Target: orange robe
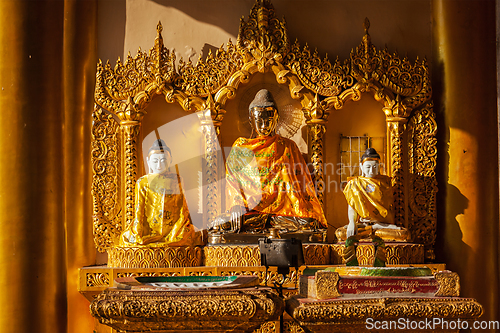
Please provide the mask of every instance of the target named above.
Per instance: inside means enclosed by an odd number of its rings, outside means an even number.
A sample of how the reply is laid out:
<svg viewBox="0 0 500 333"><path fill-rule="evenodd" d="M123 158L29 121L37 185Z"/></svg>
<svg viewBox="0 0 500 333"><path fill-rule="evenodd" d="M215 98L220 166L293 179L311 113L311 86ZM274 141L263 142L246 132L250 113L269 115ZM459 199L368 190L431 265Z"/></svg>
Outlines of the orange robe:
<svg viewBox="0 0 500 333"><path fill-rule="evenodd" d="M240 138L236 140L226 161L227 187L226 203L228 208L237 205L244 206L249 210L253 210L261 213L304 218L315 218L324 229L327 225L321 204L316 196L313 183L305 162L296 144L291 140L277 135L266 137L259 137L252 139Z"/></svg>

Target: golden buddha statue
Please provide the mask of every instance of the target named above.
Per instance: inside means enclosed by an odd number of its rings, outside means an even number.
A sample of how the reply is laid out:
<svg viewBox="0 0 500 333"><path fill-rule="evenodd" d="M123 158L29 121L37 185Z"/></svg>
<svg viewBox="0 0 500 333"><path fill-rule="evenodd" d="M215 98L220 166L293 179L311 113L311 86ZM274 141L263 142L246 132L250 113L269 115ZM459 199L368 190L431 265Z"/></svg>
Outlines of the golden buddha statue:
<svg viewBox="0 0 500 333"><path fill-rule="evenodd" d="M340 240L345 240L351 236L358 235L360 239L372 236L378 236L385 241L401 241L405 242L410 240L410 233L406 228L400 227L395 225L392 211L393 207L393 193L390 177L379 174L379 170L380 156L374 148L368 148L362 156L360 166L361 176L351 177L343 191L348 203L348 212L349 224L336 230L336 237Z"/></svg>
<svg viewBox="0 0 500 333"><path fill-rule="evenodd" d="M120 246L146 246L150 247L167 246L198 245L199 241L191 221L185 197L183 193L180 176L176 173L170 172L171 152L163 140L159 139L154 142L148 153L147 162L150 173L138 179L135 190L135 219L121 235L120 240Z"/></svg>
<svg viewBox="0 0 500 333"><path fill-rule="evenodd" d="M296 144L291 140L276 134L279 114L272 96L268 90L262 89L256 95L249 107L249 119L256 137L246 138L240 137L234 143L226 162L226 205L229 209L225 218L211 224L223 232L233 232L262 233L271 228L281 234L293 231L314 230L326 228L327 224L321 205L316 196L312 180L303 157Z"/></svg>

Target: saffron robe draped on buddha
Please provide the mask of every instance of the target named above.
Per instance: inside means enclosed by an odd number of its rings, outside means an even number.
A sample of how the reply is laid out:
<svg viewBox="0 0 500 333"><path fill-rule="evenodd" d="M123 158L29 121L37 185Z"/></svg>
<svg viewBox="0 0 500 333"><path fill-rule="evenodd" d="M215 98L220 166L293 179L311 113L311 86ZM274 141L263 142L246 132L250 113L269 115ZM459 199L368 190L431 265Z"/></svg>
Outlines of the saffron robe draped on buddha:
<svg viewBox="0 0 500 333"><path fill-rule="evenodd" d="M381 222L385 223L394 224L394 220L392 212L393 198L393 192L390 177L383 175L378 175L371 178L361 176L349 178L348 182L343 191L349 205L357 212L361 219Z"/></svg>
<svg viewBox="0 0 500 333"><path fill-rule="evenodd" d="M127 229L121 234L120 244L124 246L139 246L143 245L152 246L161 246L168 245L172 246L191 245L194 241L195 229L191 222L188 207L182 190L181 179L176 173L167 172L162 174L148 174L138 179L135 191L135 219Z"/></svg>
<svg viewBox="0 0 500 333"><path fill-rule="evenodd" d="M312 218L318 221L321 227L326 228L327 224L321 205L316 196L313 183L305 162L296 144L291 140L277 135L250 139L240 138L235 141L226 162L226 205L228 209L235 205L244 206L249 210L265 214L306 218Z"/></svg>

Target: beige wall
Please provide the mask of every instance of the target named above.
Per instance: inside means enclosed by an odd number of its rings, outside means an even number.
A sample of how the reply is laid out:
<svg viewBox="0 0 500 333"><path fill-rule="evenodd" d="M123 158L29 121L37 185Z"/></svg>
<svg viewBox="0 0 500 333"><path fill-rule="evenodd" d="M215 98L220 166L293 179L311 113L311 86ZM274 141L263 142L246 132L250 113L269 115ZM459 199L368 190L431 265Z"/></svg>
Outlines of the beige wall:
<svg viewBox="0 0 500 333"><path fill-rule="evenodd" d="M359 45L363 32L363 21L367 16L371 23L372 42L379 48L388 47L390 51L397 51L413 60L417 57L431 57L431 0L384 0L380 1L364 0L276 0L272 1L278 17L285 17L291 41L298 39L301 44L307 43L322 55L328 54L332 60L337 56L342 60L347 58L351 49ZM99 57L114 62L117 57L125 57L129 51L134 56L140 46L144 51L153 45L158 20L162 22L164 43L167 48L176 50L176 54L186 59L192 55L193 62L205 51L204 47L218 47L231 39L235 42L239 26L239 21L242 16L248 17L254 0L159 0L155 1L137 0L101 0L99 4Z"/></svg>

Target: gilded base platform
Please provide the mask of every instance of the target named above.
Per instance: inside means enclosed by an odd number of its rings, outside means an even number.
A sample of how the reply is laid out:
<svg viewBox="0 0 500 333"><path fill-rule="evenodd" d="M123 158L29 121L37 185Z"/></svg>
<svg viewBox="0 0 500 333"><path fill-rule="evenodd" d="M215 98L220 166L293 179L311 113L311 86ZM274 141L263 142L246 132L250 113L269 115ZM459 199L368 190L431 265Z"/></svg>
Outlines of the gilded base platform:
<svg viewBox="0 0 500 333"><path fill-rule="evenodd" d="M146 331L165 332L177 332L181 331L190 332L251 332L266 322L278 319L284 309L283 301L272 289L260 287L220 291L185 291L181 292L163 291L139 291L121 290L114 288L107 289L93 300L90 306L90 313L102 323L122 332L142 332Z"/></svg>
<svg viewBox="0 0 500 333"><path fill-rule="evenodd" d="M261 266L259 245L249 244L247 245L210 245L204 247L204 266L240 267L244 267ZM330 244L303 244L303 252L306 265L326 265L330 264L330 251L331 253Z"/></svg>
<svg viewBox="0 0 500 333"><path fill-rule="evenodd" d="M291 288L295 288L298 286L297 281L297 277L302 274L303 270L307 268L315 269L313 268L323 269L330 266L301 266L298 271L291 267L288 274L284 276L278 274L275 267L268 268L266 276L266 268L262 266L246 267L187 267L165 268L116 268L104 266L91 266L79 269L79 279L78 290L83 295L91 302L100 294L105 290L113 286L116 278L135 276L212 276L243 275L256 275L260 277L261 285L273 285L273 282L284 282L284 287ZM274 321L270 321L261 325L261 327L256 329L254 333L279 333L279 322ZM304 331L290 318L291 322L286 320L287 314L285 314L284 332L299 333ZM116 333L117 331L107 326L96 323L95 333ZM427 266L434 271L441 271L446 269L445 264L428 264ZM292 289L286 294L291 296L297 291Z"/></svg>
<svg viewBox="0 0 500 333"><path fill-rule="evenodd" d="M393 265L420 264L424 263L424 247L422 244L395 242L386 242L386 265ZM376 249L372 243L360 243L357 247L356 252L359 264L367 266L372 266ZM331 264L345 264L345 261L342 256L344 248L344 243L339 243L335 244L331 244L332 251L331 252Z"/></svg>
<svg viewBox="0 0 500 333"><path fill-rule="evenodd" d="M417 331L414 326L409 326L404 329L400 326L395 329L381 329L381 324L377 329L373 326L375 322L380 323L400 320L407 325L415 325L411 322L423 321L432 322L433 317L450 321L455 320L468 321L467 326L472 327L472 322L481 316L483 312L482 306L474 299L454 297L433 297L429 298L417 297L391 297L343 300L339 299L321 300L308 299L294 296L286 301L286 312L303 328L308 332L324 333L329 332L390 332ZM446 330L432 328L429 330L422 325L424 329L417 332L433 331L446 332L458 332L457 327Z"/></svg>
<svg viewBox="0 0 500 333"><path fill-rule="evenodd" d="M203 251L201 247L116 247L108 249L108 267L136 268L159 268L182 267L194 267L202 265L202 257Z"/></svg>

